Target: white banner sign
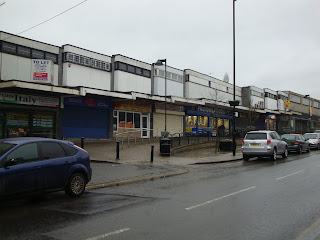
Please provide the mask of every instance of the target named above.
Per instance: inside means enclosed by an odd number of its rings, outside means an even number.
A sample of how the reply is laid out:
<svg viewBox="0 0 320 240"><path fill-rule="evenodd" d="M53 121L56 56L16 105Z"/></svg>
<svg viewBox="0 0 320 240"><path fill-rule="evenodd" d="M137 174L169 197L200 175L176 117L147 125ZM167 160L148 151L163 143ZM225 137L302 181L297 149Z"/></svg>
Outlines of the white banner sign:
<svg viewBox="0 0 320 240"><path fill-rule="evenodd" d="M54 63L50 60L33 59L32 62L32 68L31 75L32 73L31 80L33 82L49 84L53 84L54 78Z"/></svg>
<svg viewBox="0 0 320 240"><path fill-rule="evenodd" d="M11 93L8 93L0 92L0 102L7 103L21 104L38 106L55 107L59 107L59 98L54 98L37 96L27 95Z"/></svg>

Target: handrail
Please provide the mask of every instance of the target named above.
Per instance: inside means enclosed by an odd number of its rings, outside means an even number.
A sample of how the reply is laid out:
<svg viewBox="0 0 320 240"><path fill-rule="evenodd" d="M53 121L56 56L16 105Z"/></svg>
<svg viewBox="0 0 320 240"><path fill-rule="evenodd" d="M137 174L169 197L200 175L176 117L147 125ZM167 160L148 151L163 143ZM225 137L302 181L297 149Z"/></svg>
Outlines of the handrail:
<svg viewBox="0 0 320 240"><path fill-rule="evenodd" d="M153 131L156 129L138 129L140 130L136 130L124 132L118 133L115 135L116 139L117 142L119 137L120 138L121 136L122 150L123 148L124 139L127 139L127 145L129 148L130 144L130 135L131 133L131 137L134 138L135 145L136 145L137 139L137 133L140 133L142 144L143 142L143 135L142 137L143 132L148 131L149 133L149 143L151 138L150 135L152 130ZM125 137L123 136L126 135Z"/></svg>

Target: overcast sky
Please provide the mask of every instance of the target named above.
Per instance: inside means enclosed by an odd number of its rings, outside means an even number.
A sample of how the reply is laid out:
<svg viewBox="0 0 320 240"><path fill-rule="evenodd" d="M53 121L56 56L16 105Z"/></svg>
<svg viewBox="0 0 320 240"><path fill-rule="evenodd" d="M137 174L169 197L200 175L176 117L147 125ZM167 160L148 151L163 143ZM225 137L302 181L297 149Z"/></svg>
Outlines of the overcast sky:
<svg viewBox="0 0 320 240"><path fill-rule="evenodd" d="M222 79L226 72L233 83L233 51L232 18L233 0L163 0L159 1L149 0L88 0L82 4L62 15L38 27L24 33L20 35L29 38L59 46L70 44L107 55L120 54L149 63L153 63L160 58L167 58L168 65L180 69L190 69ZM312 98L320 99L320 0L237 0L235 4L236 18L236 85L243 87L253 85L262 88L269 88L275 90L290 90L304 95L309 93ZM0 0L0 4L5 1L4 5L0 6L0 30L11 33L17 34L50 18L84 1L82 0Z"/></svg>

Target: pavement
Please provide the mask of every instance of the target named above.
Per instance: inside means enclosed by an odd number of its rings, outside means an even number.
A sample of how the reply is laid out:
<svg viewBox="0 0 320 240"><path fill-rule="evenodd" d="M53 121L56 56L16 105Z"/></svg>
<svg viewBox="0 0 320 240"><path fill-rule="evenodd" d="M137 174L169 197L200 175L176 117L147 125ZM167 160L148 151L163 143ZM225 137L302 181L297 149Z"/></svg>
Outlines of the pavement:
<svg viewBox="0 0 320 240"><path fill-rule="evenodd" d="M116 186L144 181L157 179L179 175L187 173L194 167L203 164L215 164L233 161L237 161L242 159L242 154L238 145L235 156L230 152L220 151L216 153L215 148L211 147L204 148L196 147L195 150L188 150L169 156L161 156L159 139L153 139L136 142L136 145L133 141L128 144L127 142L120 143L119 152L119 160L116 159L116 142L112 141L84 142L84 148L89 154L92 162L91 166L93 171L92 179L88 184L87 189L92 189L106 187ZM152 146L154 146L153 161L151 161L151 152ZM78 145L80 143L74 142Z"/></svg>

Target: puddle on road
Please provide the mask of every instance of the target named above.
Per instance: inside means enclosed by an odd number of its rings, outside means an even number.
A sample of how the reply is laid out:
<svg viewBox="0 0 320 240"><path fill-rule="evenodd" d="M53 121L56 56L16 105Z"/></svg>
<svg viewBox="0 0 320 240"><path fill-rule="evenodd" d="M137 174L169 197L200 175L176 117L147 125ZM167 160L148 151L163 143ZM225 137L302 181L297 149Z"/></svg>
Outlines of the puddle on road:
<svg viewBox="0 0 320 240"><path fill-rule="evenodd" d="M85 215L89 215L121 208L136 204L143 202L152 200L152 198L140 197L136 196L112 195L100 193L87 192L80 197L81 198L72 199L69 201L60 201L53 204L49 204L41 208L47 210L52 210L61 212L65 212L75 214Z"/></svg>

